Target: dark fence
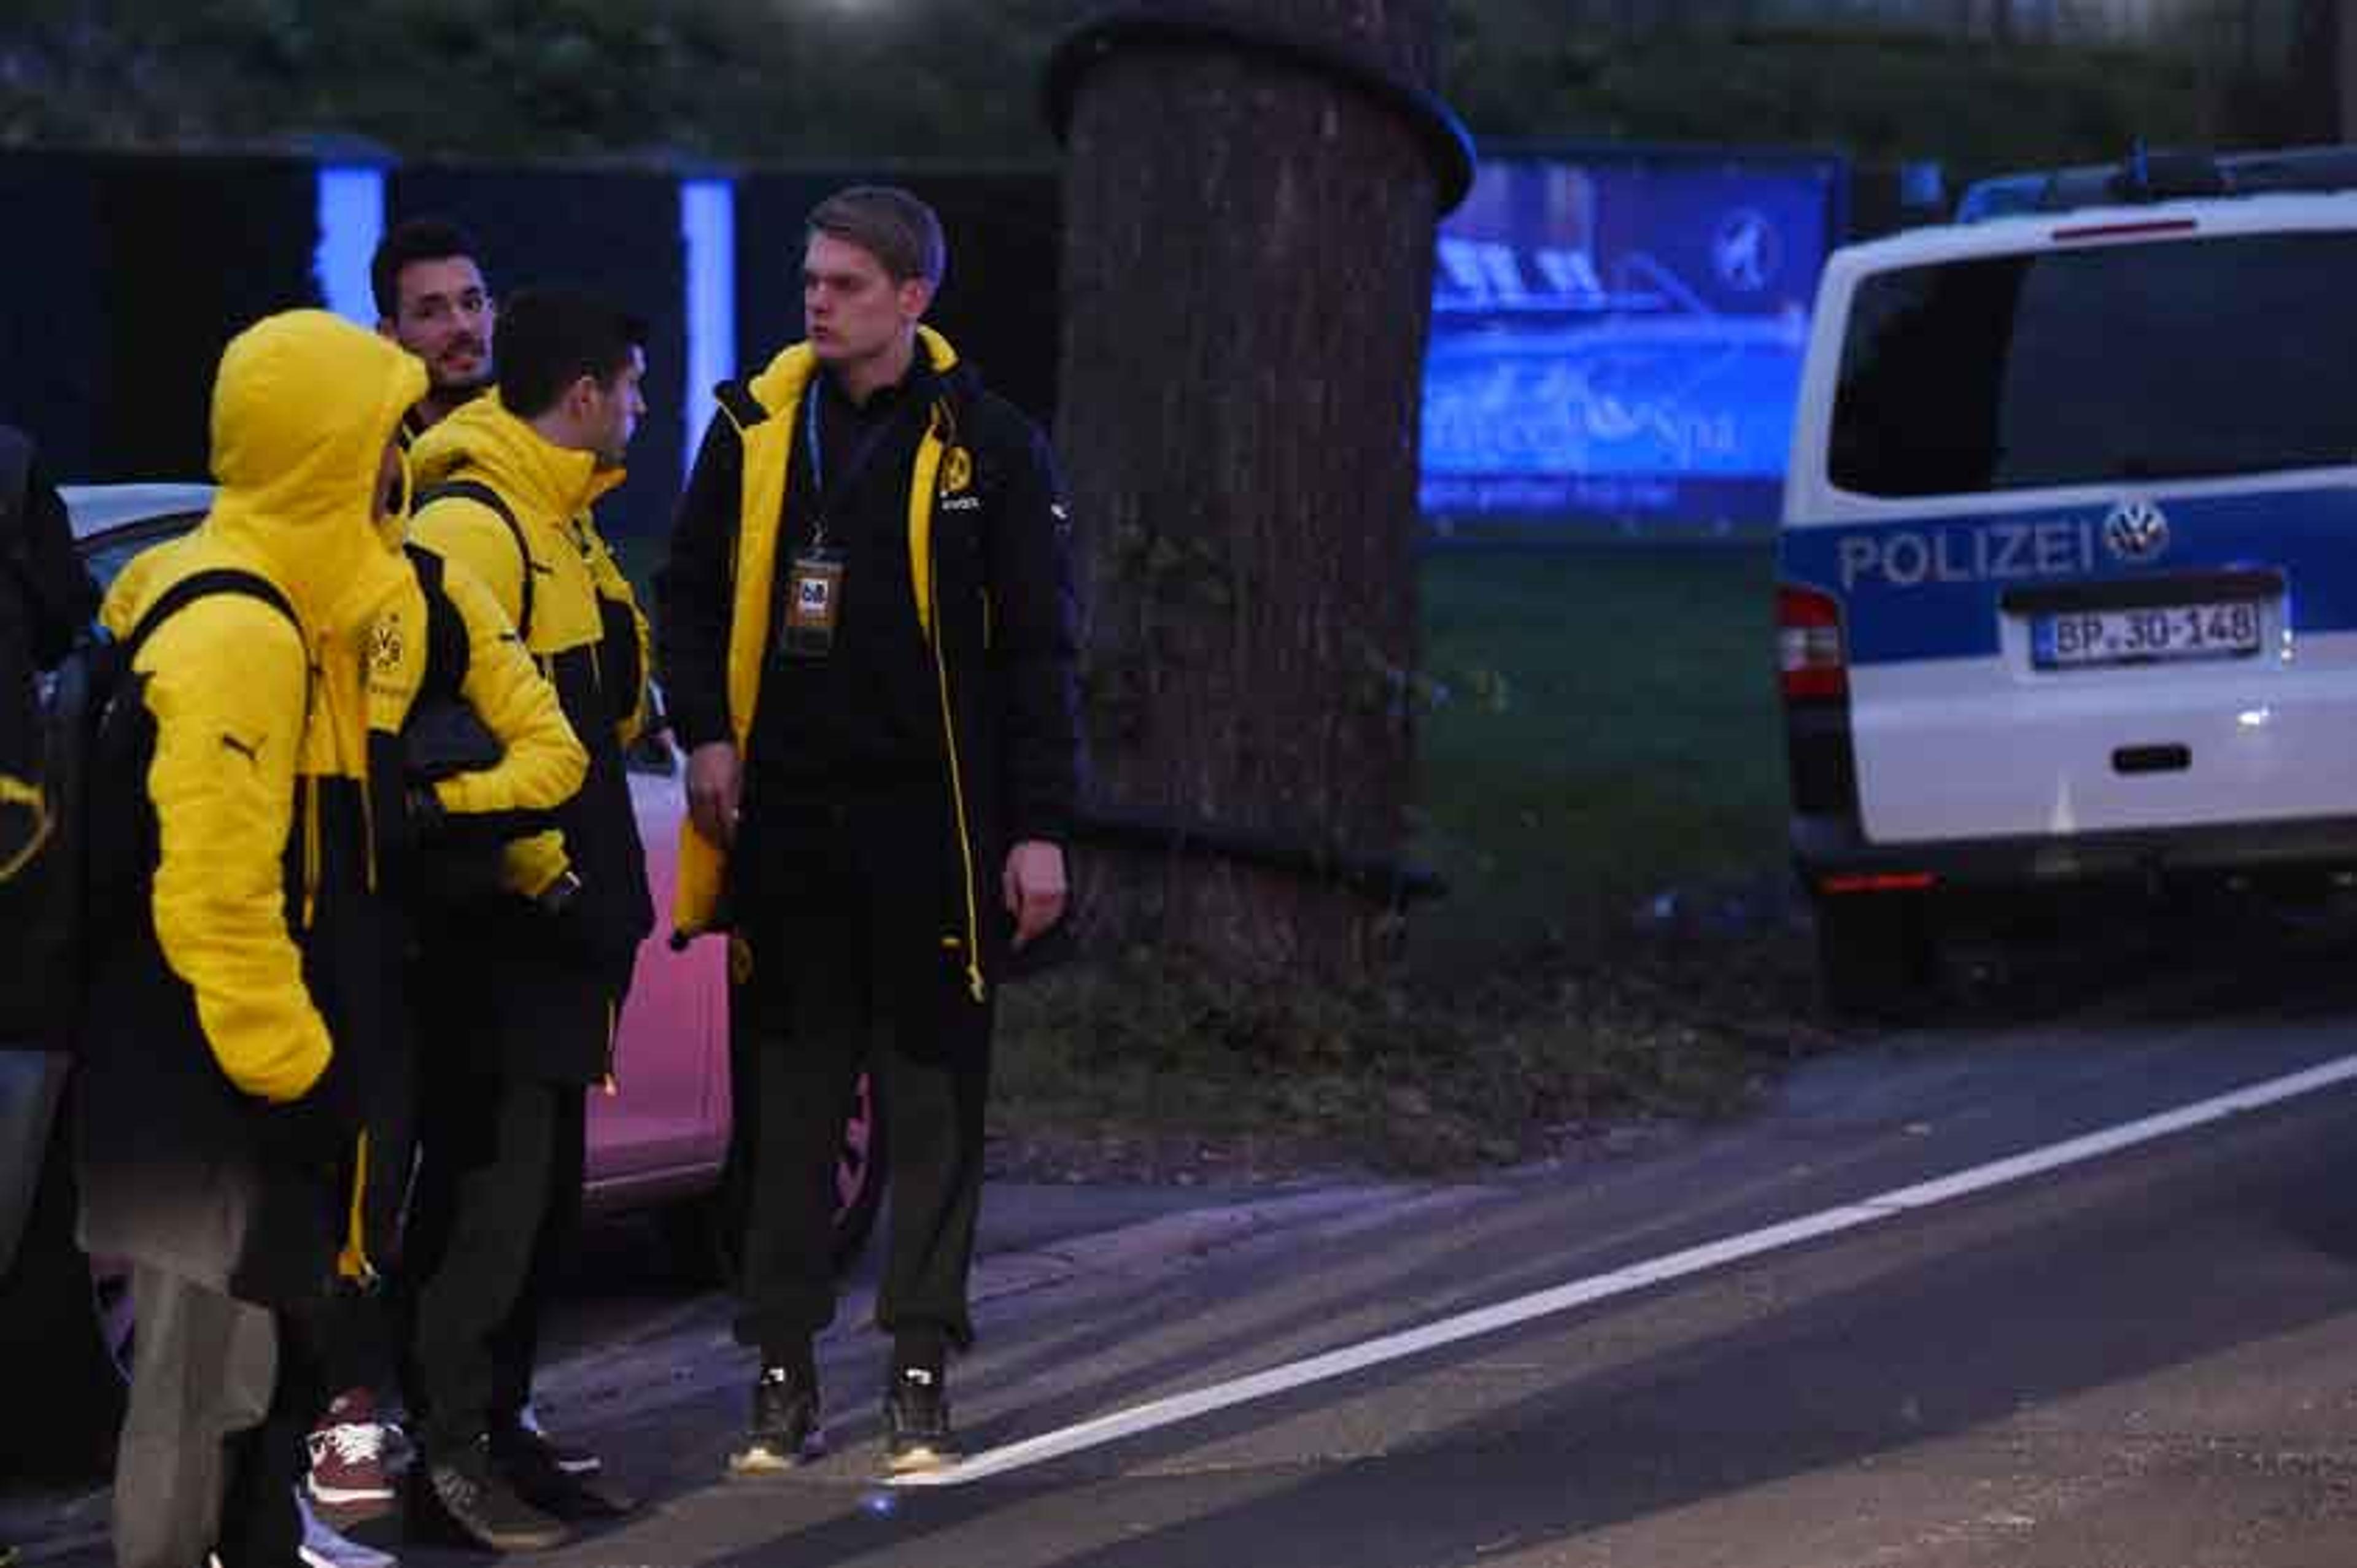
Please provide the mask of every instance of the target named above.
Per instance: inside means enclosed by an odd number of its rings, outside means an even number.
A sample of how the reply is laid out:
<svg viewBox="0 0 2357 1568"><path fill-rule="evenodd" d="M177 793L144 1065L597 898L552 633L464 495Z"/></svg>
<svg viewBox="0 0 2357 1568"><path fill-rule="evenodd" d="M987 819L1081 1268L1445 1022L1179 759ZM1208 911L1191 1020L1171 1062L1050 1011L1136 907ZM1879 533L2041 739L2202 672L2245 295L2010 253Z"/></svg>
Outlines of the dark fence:
<svg viewBox="0 0 2357 1568"><path fill-rule="evenodd" d="M207 473L209 399L218 356L230 338L264 314L323 301L313 262L318 244L317 165L306 158L0 152L0 213L13 242L0 300L0 419L30 430L57 477L75 483L202 478ZM684 465L687 326L677 176L632 168L400 165L384 174L384 222L431 212L454 218L475 234L495 294L554 281L598 288L647 317L650 327L649 417L633 447L630 478L599 512L615 536L645 539L664 531ZM1057 339L1058 188L1052 169L843 169L742 172L735 180L736 359L740 373L754 371L801 333L799 258L804 217L820 198L846 184L882 177L910 186L938 207L949 235L950 271L931 319L999 390L1043 422L1053 414Z"/></svg>
<svg viewBox="0 0 2357 1568"><path fill-rule="evenodd" d="M313 168L306 162L260 158L170 159L120 156L0 156L0 209L9 239L5 289L0 289L0 416L34 433L53 473L74 479L198 478L207 473L209 398L214 367L225 341L263 314L318 300L312 273L317 207Z"/></svg>

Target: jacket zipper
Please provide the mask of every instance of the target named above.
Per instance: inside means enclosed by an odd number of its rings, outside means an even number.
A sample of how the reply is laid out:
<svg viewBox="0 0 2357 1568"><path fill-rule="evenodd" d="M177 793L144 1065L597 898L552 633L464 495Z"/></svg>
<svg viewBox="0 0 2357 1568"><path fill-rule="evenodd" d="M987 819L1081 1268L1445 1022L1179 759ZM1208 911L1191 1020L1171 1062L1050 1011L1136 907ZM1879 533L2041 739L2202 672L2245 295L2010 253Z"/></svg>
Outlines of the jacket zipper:
<svg viewBox="0 0 2357 1568"><path fill-rule="evenodd" d="M927 629L937 676L937 691L956 823L966 922L965 967L968 988L974 1001L979 1004L987 999L987 982L983 969L976 876L960 756L942 641L943 614L940 596L939 541L937 530L928 538L928 572L932 583L933 605Z"/></svg>

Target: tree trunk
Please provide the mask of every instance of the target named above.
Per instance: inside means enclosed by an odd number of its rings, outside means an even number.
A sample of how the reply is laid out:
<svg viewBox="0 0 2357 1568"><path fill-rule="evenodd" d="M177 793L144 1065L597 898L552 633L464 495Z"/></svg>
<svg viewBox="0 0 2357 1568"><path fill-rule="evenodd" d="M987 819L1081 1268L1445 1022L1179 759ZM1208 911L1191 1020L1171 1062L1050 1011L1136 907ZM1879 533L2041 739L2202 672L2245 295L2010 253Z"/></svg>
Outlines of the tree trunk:
<svg viewBox="0 0 2357 1568"><path fill-rule="evenodd" d="M1098 815L1243 835L1316 855L1397 856L1403 843L1414 748L1406 694L1418 627L1414 564L1420 392L1439 186L1429 154L1405 113L1360 88L1233 42L1118 48L1087 69L1072 105L1066 177L1065 318L1058 427L1082 542L1092 775L1088 803ZM1363 973L1395 927L1383 904L1304 869L1282 871L1237 854L1089 848L1084 840L1077 887L1088 938L1189 949L1232 973ZM1278 0L1257 13L1282 26L1357 47L1415 82L1433 79L1439 39L1439 0Z"/></svg>
<svg viewBox="0 0 2357 1568"><path fill-rule="evenodd" d="M2336 68L2337 124L2341 140L2357 143L2357 18L2345 15L2330 0L2320 0L2333 38Z"/></svg>

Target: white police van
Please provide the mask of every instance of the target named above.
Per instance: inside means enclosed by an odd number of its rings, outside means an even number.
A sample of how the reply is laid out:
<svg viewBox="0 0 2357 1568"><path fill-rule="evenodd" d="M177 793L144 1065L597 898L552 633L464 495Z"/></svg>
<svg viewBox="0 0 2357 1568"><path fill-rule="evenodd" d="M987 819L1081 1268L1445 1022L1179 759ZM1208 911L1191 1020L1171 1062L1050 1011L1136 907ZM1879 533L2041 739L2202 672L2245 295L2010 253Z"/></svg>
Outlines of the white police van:
<svg viewBox="0 0 2357 1568"><path fill-rule="evenodd" d="M1817 908L1824 993L1837 1009L1900 1002L1930 978L1941 909L1951 897L2098 880L2357 868L2357 147L2065 170L2026 199L2017 178L1990 219L1920 230L1836 252L1824 271L1803 380L1779 544L1778 621L1792 796L1792 852Z"/></svg>

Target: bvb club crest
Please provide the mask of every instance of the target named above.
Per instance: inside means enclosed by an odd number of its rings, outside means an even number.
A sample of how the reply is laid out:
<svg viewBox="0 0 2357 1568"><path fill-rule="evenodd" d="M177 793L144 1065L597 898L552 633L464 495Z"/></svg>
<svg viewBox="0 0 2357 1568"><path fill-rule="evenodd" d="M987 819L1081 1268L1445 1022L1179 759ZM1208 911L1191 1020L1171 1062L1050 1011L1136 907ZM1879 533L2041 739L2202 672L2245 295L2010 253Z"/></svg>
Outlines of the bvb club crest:
<svg viewBox="0 0 2357 1568"><path fill-rule="evenodd" d="M372 674L387 676L399 669L404 651L404 643L398 618L388 618L376 623L371 632L369 657L370 667Z"/></svg>
<svg viewBox="0 0 2357 1568"><path fill-rule="evenodd" d="M960 446L949 447L942 459L941 489L943 495L966 490L972 483L972 458L967 449Z"/></svg>

